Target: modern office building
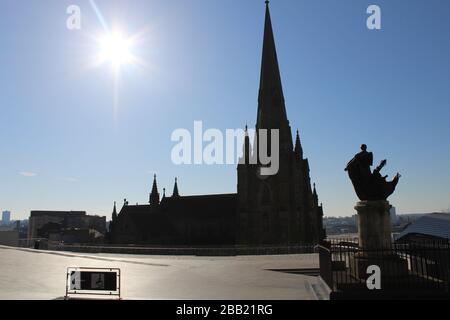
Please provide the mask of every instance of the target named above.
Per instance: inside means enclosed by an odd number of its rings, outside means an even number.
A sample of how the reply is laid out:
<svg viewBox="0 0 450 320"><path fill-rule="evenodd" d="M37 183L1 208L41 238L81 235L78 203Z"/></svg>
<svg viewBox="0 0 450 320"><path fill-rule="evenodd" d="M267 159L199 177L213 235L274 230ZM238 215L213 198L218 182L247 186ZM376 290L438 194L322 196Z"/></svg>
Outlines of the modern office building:
<svg viewBox="0 0 450 320"><path fill-rule="evenodd" d="M11 212L9 211L4 211L3 210L2 215L1 225L9 225L11 221Z"/></svg>

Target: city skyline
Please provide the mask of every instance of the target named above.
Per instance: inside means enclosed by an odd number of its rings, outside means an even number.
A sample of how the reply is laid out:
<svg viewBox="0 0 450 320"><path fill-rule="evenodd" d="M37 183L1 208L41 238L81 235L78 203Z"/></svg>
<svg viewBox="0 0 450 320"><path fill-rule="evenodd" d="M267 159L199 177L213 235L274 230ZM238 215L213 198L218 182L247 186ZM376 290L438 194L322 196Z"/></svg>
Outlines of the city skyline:
<svg viewBox="0 0 450 320"><path fill-rule="evenodd" d="M136 46L134 53L145 62L145 66L123 66L117 93L110 67L86 68L87 62L98 49L89 37L103 28L89 1L60 1L57 5L30 3L26 5L6 0L6 10L21 12L20 19L9 17L2 19L2 47L0 55L6 70L0 77L4 94L0 97L0 117L7 120L0 128L2 138L0 147L8 152L2 156L0 196L0 211L9 210L18 219L27 218L31 210L85 210L89 213L110 217L114 201L120 202L125 198L131 203L147 203L154 173L158 174L159 187L170 191L177 176L181 195L236 192L236 166L175 166L171 161L171 133L178 128L193 129L195 120L202 120L207 128L234 129L254 125L260 62L262 31L262 1L212 3L201 0L188 4L138 1L128 6L122 1L97 1L98 10L110 25L119 25L128 36L147 30L141 46ZM408 17L404 17L405 0L394 3L378 1L383 13L382 30L371 31L365 26L367 1L339 3L324 1L320 6L312 1L273 1L272 10L287 110L293 132L299 128L305 155L311 163L311 178L317 185L325 216L351 216L356 199L343 167L363 142L367 143L377 162L387 157L388 165L384 172L392 178L398 169L403 177L391 202L402 213L443 211L449 208L450 174L446 165L450 152L445 146L445 138L450 136L448 101L450 97L450 62L446 58L450 52L450 45L443 32L450 29L444 13L450 4L437 2L441 7L408 1ZM83 19L82 30L70 31L65 27L66 8L75 2L80 6ZM35 18L44 13L47 17L44 22ZM363 131L372 122L373 130ZM444 139L444 146L436 137Z"/></svg>

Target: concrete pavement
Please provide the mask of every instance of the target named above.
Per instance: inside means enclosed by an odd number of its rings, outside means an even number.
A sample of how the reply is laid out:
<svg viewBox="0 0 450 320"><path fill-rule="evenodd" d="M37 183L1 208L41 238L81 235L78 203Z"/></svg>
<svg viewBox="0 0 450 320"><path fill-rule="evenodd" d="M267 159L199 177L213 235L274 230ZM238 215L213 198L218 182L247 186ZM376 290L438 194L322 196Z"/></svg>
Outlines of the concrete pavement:
<svg viewBox="0 0 450 320"><path fill-rule="evenodd" d="M318 268L318 256L313 254L269 256L209 257L179 256L148 256L105 254L85 254L62 252L41 251L0 246L0 300L32 299L45 300L63 297L65 293L65 279L67 267L116 267L122 270L122 295L124 299L200 300L204 299L233 300L260 300L268 299L309 300L325 298L324 291L317 277L313 276L283 272L289 270Z"/></svg>

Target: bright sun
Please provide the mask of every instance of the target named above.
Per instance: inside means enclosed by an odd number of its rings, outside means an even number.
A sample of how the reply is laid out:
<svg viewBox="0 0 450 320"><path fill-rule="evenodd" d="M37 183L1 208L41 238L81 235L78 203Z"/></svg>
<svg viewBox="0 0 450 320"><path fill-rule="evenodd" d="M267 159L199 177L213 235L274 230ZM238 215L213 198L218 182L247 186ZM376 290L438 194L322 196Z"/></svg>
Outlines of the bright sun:
<svg viewBox="0 0 450 320"><path fill-rule="evenodd" d="M102 37L99 41L100 50L99 55L99 62L102 63L106 62L110 62L114 68L118 68L124 64L128 64L133 62L133 56L131 52L130 52L132 44L130 39L125 38L121 33L116 31L109 33Z"/></svg>

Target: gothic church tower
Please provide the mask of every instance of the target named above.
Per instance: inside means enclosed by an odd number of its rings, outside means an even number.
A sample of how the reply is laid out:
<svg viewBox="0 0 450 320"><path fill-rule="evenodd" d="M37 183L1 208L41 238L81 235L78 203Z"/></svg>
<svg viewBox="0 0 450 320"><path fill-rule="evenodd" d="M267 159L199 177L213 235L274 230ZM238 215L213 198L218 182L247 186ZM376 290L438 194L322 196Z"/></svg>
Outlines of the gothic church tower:
<svg viewBox="0 0 450 320"><path fill-rule="evenodd" d="M272 129L279 129L279 170L277 174L272 176L261 176L259 172L260 166L259 158L254 165L247 161L253 157L258 157L255 146L259 145L258 141L253 142L253 151L250 142L250 137L246 136L244 146L245 163L238 165L238 186L237 245L252 245L277 244L283 245L317 244L324 236L322 223L323 209L319 205L316 191L313 192L311 185L308 160L303 158L303 152L298 131L294 147L291 129L287 116L276 49L269 8L269 1L266 1L266 11L264 37L256 130L256 137L262 128L268 130L268 138ZM269 151L271 143L269 139Z"/></svg>

